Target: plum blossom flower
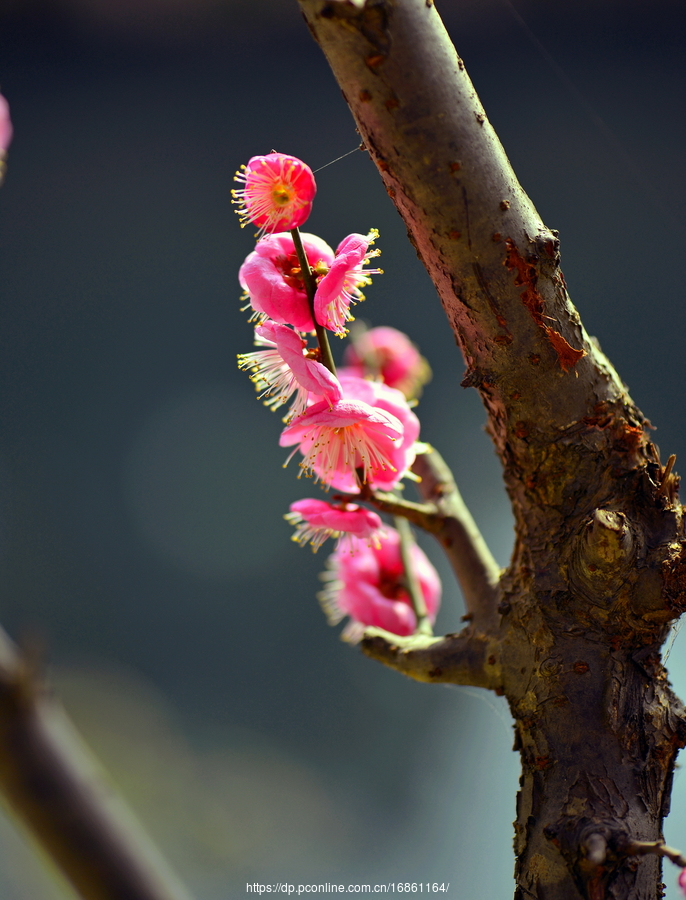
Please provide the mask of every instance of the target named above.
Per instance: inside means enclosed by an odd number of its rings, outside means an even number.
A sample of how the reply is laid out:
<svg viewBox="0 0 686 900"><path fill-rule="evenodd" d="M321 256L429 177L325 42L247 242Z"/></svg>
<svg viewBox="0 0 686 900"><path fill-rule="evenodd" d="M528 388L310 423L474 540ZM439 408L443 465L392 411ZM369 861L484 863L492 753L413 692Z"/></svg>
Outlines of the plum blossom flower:
<svg viewBox="0 0 686 900"><path fill-rule="evenodd" d="M382 326L358 331L352 335L351 343L345 348L344 361L349 371L361 377L368 375L378 377L390 387L398 389L409 399L419 396L422 387L431 377L431 371L427 362L420 354L416 347L405 334L394 328Z"/></svg>
<svg viewBox="0 0 686 900"><path fill-rule="evenodd" d="M375 626L405 637L415 632L416 619L406 587L398 532L388 526L385 537L377 544L360 544L355 555L336 549L327 562L327 571L321 576L327 585L318 597L330 624L335 625L348 615L349 621L342 634L343 639L354 643L360 639L366 627ZM441 583L437 572L421 549L413 544L410 549L410 556L426 606L430 622L434 623L441 599Z"/></svg>
<svg viewBox="0 0 686 900"><path fill-rule="evenodd" d="M316 191L316 183L311 169L296 157L274 152L265 156L255 156L235 174L235 180L244 184L244 188L232 190L233 201L238 207L237 211L242 227L251 222L259 227L259 234L290 230L303 224L309 216Z"/></svg>
<svg viewBox="0 0 686 900"><path fill-rule="evenodd" d="M686 897L686 867L681 872L678 879L678 885L680 889L682 894Z"/></svg>
<svg viewBox="0 0 686 900"><path fill-rule="evenodd" d="M253 252L246 258L239 271L239 282L246 293L258 319L267 317L280 324L290 324L299 331L310 332L315 329L306 293L302 274L291 235L287 231L266 236L259 240ZM303 233L301 237L307 259L315 274L327 271L334 260L334 252L326 242L314 235Z"/></svg>
<svg viewBox="0 0 686 900"><path fill-rule="evenodd" d="M289 327L271 322L266 322L255 328L255 345L268 348L238 356L239 369L248 369L252 371L251 377L261 398L266 396L265 405L274 411L296 395L285 421L302 414L306 409L309 402L315 402L326 397L332 404L341 398L341 388L337 378L322 364L310 355L313 351L307 350L305 341Z"/></svg>
<svg viewBox="0 0 686 900"><path fill-rule="evenodd" d="M299 444L303 459L300 466L307 475L313 474L327 485L349 493L359 493L361 476L362 483L384 490L393 490L414 461L416 440L419 436L419 421L400 392L383 384L348 375L339 379L344 395L332 406L325 401L314 404L283 430L279 444L284 448Z"/></svg>
<svg viewBox="0 0 686 900"><path fill-rule="evenodd" d="M401 393L382 384L342 375L339 381L343 391L343 397L332 405L326 401L315 403L283 430L280 440L280 446L298 445L303 457L300 466L307 475L313 474L327 485L349 493L359 493L360 479L374 488L393 490L414 461L416 441L419 435L419 422Z"/></svg>
<svg viewBox="0 0 686 900"><path fill-rule="evenodd" d="M0 160L4 156L12 140L13 130L9 112L9 105L5 97L0 94Z"/></svg>
<svg viewBox="0 0 686 900"><path fill-rule="evenodd" d="M396 474L393 458L395 443L403 440L403 425L395 416L361 401L351 400L344 396L332 406L326 399L314 404L285 428L280 437L280 446L297 446L304 457L299 466L309 476L313 474L326 485L353 492L359 491L358 470L364 483L373 482L389 469Z"/></svg>
<svg viewBox="0 0 686 900"><path fill-rule="evenodd" d="M328 537L338 538L338 551L355 553L360 542L378 544L380 537L384 533L380 517L375 513L362 507L344 502L336 505L317 499L304 499L291 504L290 511L284 518L297 528L291 539L304 546L308 541L312 546L315 553Z"/></svg>
<svg viewBox="0 0 686 900"><path fill-rule="evenodd" d="M352 234L345 238L338 246L335 259L327 272L319 281L314 302L316 320L323 326L342 337L347 334L346 322L354 319L350 313L350 305L365 299L360 288L371 283L370 275L383 273L381 269L364 269L366 263L381 252L377 249L369 251L369 246L380 234L373 228L367 235Z"/></svg>
<svg viewBox="0 0 686 900"><path fill-rule="evenodd" d="M303 457L300 467L308 476L313 474L327 485L353 492L359 490L358 469L364 484L370 482L389 469L396 473L392 460L395 442L403 439L402 425L397 418L362 402L344 399L332 406L325 400L310 407L283 431L280 440L280 446L298 445Z"/></svg>
<svg viewBox="0 0 686 900"><path fill-rule="evenodd" d="M374 489L393 490L412 465L416 455L416 443L419 437L420 422L401 392L382 383L369 381L339 370L339 380L345 398L363 403L391 415L402 424L402 438L394 442L389 454L387 466L371 474L370 483ZM357 491L357 481L338 477L330 482L336 489L351 492Z"/></svg>

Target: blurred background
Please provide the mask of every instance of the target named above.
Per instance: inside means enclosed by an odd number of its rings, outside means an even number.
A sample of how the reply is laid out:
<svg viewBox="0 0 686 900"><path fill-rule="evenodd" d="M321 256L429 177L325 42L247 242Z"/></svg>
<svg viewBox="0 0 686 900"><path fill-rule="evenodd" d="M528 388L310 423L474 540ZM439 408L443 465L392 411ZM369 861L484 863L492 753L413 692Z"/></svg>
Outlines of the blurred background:
<svg viewBox="0 0 686 900"><path fill-rule="evenodd" d="M252 247L252 231L241 231L229 201L233 173L248 157L275 149L302 157L315 169L355 147L359 139L336 84L291 0L0 0L0 87L9 101L16 132L0 197L1 310L0 619L17 641L44 649L51 676L82 733L198 900L243 897L248 882L450 881L449 897L509 898L513 891L512 827L518 772L509 715L503 700L477 690L418 685L360 656L328 627L315 599L327 550L315 556L293 545L283 516L292 500L315 493L277 444L280 420L262 407L234 358L252 349L252 331L239 307L238 267ZM654 425L663 460L673 452L686 461L684 250L686 239L686 8L681 0L459 0L436 1L525 189L549 226L561 231L563 266L573 301ZM379 228L384 275L376 278L357 317L407 331L430 361L435 374L419 405L424 437L444 453L497 559L506 566L512 546L512 520L476 391L459 388L464 366L430 283L366 154L358 152L318 173L318 197L307 227L335 246L348 232ZM6 900L60 900L71 895L8 817L0 817L0 896ZM457 630L463 601L434 546L424 541L446 582L439 631ZM686 849L686 778L678 772L667 840ZM668 660L674 684L686 696L685 643L677 637ZM675 898L676 869L666 867L667 898Z"/></svg>

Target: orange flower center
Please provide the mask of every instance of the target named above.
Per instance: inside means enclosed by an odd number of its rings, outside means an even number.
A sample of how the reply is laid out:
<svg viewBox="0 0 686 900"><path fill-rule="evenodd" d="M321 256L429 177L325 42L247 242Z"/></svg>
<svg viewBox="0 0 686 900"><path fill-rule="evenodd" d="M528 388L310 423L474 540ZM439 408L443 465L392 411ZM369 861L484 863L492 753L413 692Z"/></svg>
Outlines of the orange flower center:
<svg viewBox="0 0 686 900"><path fill-rule="evenodd" d="M293 193L289 188L282 184L277 184L272 190L272 200L276 207L286 207L293 199Z"/></svg>

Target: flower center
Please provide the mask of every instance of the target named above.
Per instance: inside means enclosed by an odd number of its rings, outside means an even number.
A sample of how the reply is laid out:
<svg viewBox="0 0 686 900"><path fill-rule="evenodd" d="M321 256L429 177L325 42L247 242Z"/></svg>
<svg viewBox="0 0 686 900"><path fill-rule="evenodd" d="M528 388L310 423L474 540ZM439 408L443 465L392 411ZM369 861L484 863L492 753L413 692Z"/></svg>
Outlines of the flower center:
<svg viewBox="0 0 686 900"><path fill-rule="evenodd" d="M377 586L381 594L387 599L396 601L399 600L407 601L408 597L406 587L398 574L382 570L380 574L380 579Z"/></svg>
<svg viewBox="0 0 686 900"><path fill-rule="evenodd" d="M286 207L293 199L293 192L283 184L277 184L272 190L272 200L275 206L280 207Z"/></svg>
<svg viewBox="0 0 686 900"><path fill-rule="evenodd" d="M291 254L274 256L273 261L276 268L281 274L287 285L295 290L304 292L305 288L301 269L295 251Z"/></svg>

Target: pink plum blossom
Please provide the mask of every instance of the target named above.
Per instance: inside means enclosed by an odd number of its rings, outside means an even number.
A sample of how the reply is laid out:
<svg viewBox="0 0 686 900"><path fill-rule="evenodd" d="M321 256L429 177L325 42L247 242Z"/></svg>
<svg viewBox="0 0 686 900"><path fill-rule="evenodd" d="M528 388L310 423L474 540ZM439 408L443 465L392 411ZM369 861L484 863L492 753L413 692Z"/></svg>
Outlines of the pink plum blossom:
<svg viewBox="0 0 686 900"><path fill-rule="evenodd" d="M284 518L297 528L291 539L303 545L310 542L315 553L328 537L339 538L338 549L342 552L356 552L360 541L378 543L380 535L384 533L380 517L375 513L362 507L344 502L336 505L317 499L304 499L291 504L290 511Z"/></svg>
<svg viewBox="0 0 686 900"><path fill-rule="evenodd" d="M299 466L308 476L313 474L327 485L351 492L359 491L358 470L364 483L376 483L378 478L388 473L391 478L397 474L393 462L395 443L403 441L403 425L395 416L361 401L348 399L344 396L332 406L328 400L323 400L310 407L283 430L280 440L280 446L297 446L304 457Z"/></svg>
<svg viewBox="0 0 686 900"><path fill-rule="evenodd" d="M5 97L0 94L0 159L4 156L11 142L13 134L13 129L9 112L9 105Z"/></svg>
<svg viewBox="0 0 686 900"><path fill-rule="evenodd" d="M342 391L337 378L322 364L311 356L317 351L308 351L305 342L296 332L286 326L267 321L255 328L255 344L268 349L238 355L239 368L252 370L251 378L260 394L260 398L267 397L264 404L274 410L286 403L294 393L295 397L285 421L302 414L309 404L326 397L333 404L340 399Z"/></svg>
<svg viewBox="0 0 686 900"><path fill-rule="evenodd" d="M416 629L416 619L406 587L398 532L388 526L384 538L377 544L361 544L354 555L336 549L327 562L327 571L322 577L327 583L319 598L330 624L335 625L348 615L349 621L342 635L344 639L355 642L360 639L366 627L372 626L381 628L401 636L411 635ZM440 604L441 594L441 583L437 572L424 553L416 544L410 546L410 556L426 606L428 615L433 625Z"/></svg>
<svg viewBox="0 0 686 900"><path fill-rule="evenodd" d="M343 393L343 397L332 406L323 401L310 407L284 430L280 439L281 446L299 445L304 458L300 465L307 474L313 474L327 485L349 493L359 493L359 470L362 470L362 481L376 489L393 490L415 460L415 444L419 435L419 421L400 392L379 382L371 382L354 376L341 374L339 380Z"/></svg>
<svg viewBox="0 0 686 900"><path fill-rule="evenodd" d="M410 408L407 401L401 392L382 383L362 379L339 370L339 379L345 399L360 401L376 409L386 412L399 421L402 427L402 438L396 441L391 449L386 468L373 473L370 480L371 486L376 489L391 490L395 487L413 463L416 455L415 445L419 437L420 425L418 418ZM343 479L336 479L332 484L336 489L350 491L355 489L355 484L351 481L344 483Z"/></svg>
<svg viewBox="0 0 686 900"><path fill-rule="evenodd" d="M311 332L314 327L303 279L292 238L288 231L266 236L259 240L253 252L249 254L239 271L239 280L242 287L247 293L257 318L267 317L280 324L291 325L300 331ZM301 237L307 260L315 273L328 270L334 259L334 253L331 247L320 238L314 235L303 233Z"/></svg>
<svg viewBox="0 0 686 900"><path fill-rule="evenodd" d="M686 897L686 867L681 872L678 879L678 885L680 889L682 894Z"/></svg>
<svg viewBox="0 0 686 900"><path fill-rule="evenodd" d="M351 343L347 346L344 355L344 361L349 370L360 377L367 375L378 377L386 384L401 391L409 400L419 395L422 386L432 377L429 365L406 335L394 328L382 326L360 331L353 335Z"/></svg>
<svg viewBox="0 0 686 900"><path fill-rule="evenodd" d="M380 254L378 250L368 251L369 246L378 236L378 230L372 229L367 235L351 234L342 241L336 250L336 257L326 274L320 279L315 296L315 316L318 323L342 337L347 334L346 322L354 319L349 311L350 305L365 299L360 287L371 283L370 275L383 273L380 269L364 269L369 259Z"/></svg>
<svg viewBox="0 0 686 900"><path fill-rule="evenodd" d="M290 230L303 224L309 216L316 191L316 183L311 169L303 162L295 157L279 153L272 153L265 156L255 156L235 174L235 180L244 184L244 188L232 190L233 202L237 204L242 228L250 221L259 227L259 234Z"/></svg>

